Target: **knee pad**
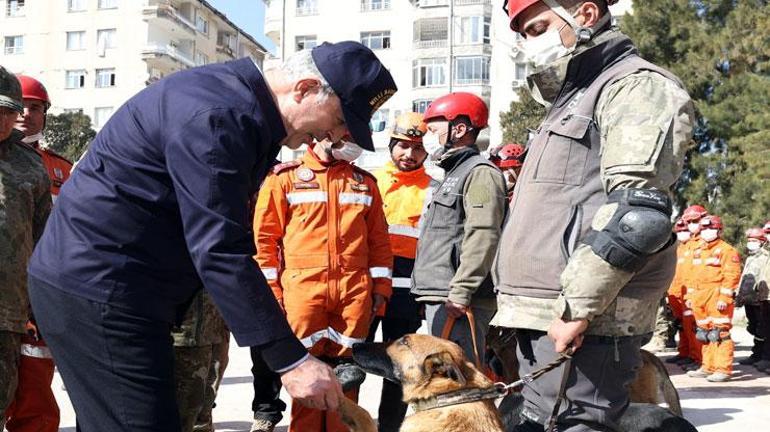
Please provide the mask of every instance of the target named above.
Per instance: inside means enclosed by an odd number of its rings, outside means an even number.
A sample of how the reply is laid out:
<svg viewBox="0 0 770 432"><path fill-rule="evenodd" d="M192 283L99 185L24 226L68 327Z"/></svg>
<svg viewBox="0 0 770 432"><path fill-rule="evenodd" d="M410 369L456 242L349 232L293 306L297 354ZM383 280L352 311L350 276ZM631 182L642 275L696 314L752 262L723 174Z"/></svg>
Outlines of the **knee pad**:
<svg viewBox="0 0 770 432"><path fill-rule="evenodd" d="M713 329L708 332L707 337L708 341L714 343L719 342L721 338L720 337L720 330L718 329Z"/></svg>
<svg viewBox="0 0 770 432"><path fill-rule="evenodd" d="M709 331L705 329L699 327L696 329L696 333L695 336L697 340L704 343L708 343L709 341L708 337Z"/></svg>

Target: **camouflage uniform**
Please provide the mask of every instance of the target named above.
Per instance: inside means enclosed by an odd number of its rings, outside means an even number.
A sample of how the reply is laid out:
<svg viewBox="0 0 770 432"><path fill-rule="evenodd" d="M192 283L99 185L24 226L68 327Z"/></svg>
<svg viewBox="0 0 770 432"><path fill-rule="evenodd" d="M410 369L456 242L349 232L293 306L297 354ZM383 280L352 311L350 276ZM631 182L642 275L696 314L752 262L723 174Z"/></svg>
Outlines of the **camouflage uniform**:
<svg viewBox="0 0 770 432"><path fill-rule="evenodd" d="M201 289L193 298L182 324L173 330L175 361L175 375L177 400L183 432L213 432L213 426L211 413L222 376L228 360L229 334L223 319L207 293Z"/></svg>
<svg viewBox="0 0 770 432"><path fill-rule="evenodd" d="M50 182L40 156L31 148L21 142L24 134L12 129L9 136L0 136L0 263L0 350L0 431L5 426L5 412L13 399L18 381L18 366L20 359L21 337L25 332L25 324L29 317L29 302L27 290L27 264L35 244L41 235L51 207ZM12 74L0 66L0 108L17 112L23 112L20 83ZM14 113L3 113L3 129L7 123L7 117ZM5 129L0 132L4 135L9 131Z"/></svg>

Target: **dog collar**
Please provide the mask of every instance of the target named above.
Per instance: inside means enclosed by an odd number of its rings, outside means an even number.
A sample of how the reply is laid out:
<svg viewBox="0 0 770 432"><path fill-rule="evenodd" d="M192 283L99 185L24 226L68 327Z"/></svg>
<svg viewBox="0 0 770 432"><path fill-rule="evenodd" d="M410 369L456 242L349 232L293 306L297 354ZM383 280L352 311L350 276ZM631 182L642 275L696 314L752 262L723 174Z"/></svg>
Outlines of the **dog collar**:
<svg viewBox="0 0 770 432"><path fill-rule="evenodd" d="M495 399L503 397L508 394L509 391L503 383L497 383L492 386L487 388L477 388L463 389L437 395L429 398L416 400L409 402L415 412L423 411L456 405Z"/></svg>

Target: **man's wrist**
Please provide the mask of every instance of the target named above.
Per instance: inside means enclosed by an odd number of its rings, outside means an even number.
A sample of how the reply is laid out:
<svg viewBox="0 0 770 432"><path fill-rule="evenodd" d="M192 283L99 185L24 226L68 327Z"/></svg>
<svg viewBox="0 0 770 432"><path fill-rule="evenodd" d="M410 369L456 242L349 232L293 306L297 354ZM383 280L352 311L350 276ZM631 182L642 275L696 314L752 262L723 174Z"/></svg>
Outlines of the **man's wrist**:
<svg viewBox="0 0 770 432"><path fill-rule="evenodd" d="M307 359L308 355L307 350L295 336L291 335L257 347L261 354L265 362L271 370L280 373L286 372L298 366Z"/></svg>

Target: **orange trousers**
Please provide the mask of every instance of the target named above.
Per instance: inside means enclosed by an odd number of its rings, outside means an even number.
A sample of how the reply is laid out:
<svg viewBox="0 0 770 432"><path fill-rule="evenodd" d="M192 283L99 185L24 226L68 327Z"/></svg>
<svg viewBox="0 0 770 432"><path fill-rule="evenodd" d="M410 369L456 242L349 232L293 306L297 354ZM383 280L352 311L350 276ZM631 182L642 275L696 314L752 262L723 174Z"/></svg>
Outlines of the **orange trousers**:
<svg viewBox="0 0 770 432"><path fill-rule="evenodd" d="M701 363L702 359L702 343L695 338L696 330L696 325L692 310L686 307L685 301L681 296L668 294L668 304L672 312L673 317L680 320L679 339L677 348L679 357L689 358L697 363Z"/></svg>
<svg viewBox="0 0 770 432"><path fill-rule="evenodd" d="M19 366L19 381L14 400L5 414L7 421L6 426L7 432L58 432L60 417L60 411L51 387L53 379L55 366L52 358L42 358L40 353L48 351L43 341L35 341L25 335L22 340L23 350Z"/></svg>
<svg viewBox="0 0 770 432"><path fill-rule="evenodd" d="M347 432L350 430L342 421L341 417L337 411L325 411L309 408L293 401L291 409L291 418L289 431L304 432ZM352 390L344 394L347 398L356 402L358 401L358 390Z"/></svg>

